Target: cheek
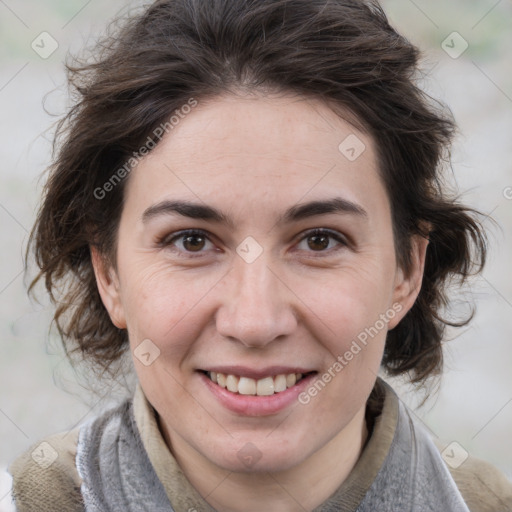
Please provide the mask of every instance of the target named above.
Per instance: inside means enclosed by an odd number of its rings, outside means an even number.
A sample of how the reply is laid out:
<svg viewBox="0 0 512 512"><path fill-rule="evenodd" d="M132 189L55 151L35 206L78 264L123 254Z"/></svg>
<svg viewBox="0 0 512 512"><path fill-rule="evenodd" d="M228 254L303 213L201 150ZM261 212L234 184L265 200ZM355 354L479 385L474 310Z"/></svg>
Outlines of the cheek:
<svg viewBox="0 0 512 512"><path fill-rule="evenodd" d="M330 275L318 280L307 279L297 284L297 294L310 309L312 314L317 317L326 328L335 336L339 336L343 339L356 336L361 330L374 324L381 313L385 313L386 309L390 307L389 302L392 292L392 283L382 268L370 270L366 264L359 267L348 267Z"/></svg>
<svg viewBox="0 0 512 512"><path fill-rule="evenodd" d="M138 344L143 338L148 338L158 344L161 350L166 350L170 339L185 339L191 336L200 325L197 315L201 301L215 285L217 279L210 275L194 275L190 272L172 269L164 262L148 263L142 259L124 268L123 306L126 312L128 329L131 344Z"/></svg>
<svg viewBox="0 0 512 512"><path fill-rule="evenodd" d="M345 268L327 278L315 282L303 281L297 295L307 298L305 302L310 310L309 317L309 330L316 332L316 338L321 341L328 354L326 366L336 378L334 387L343 390L361 386L367 376L369 385L379 369L389 323L395 315L395 311L390 309L390 298L392 294L392 284L389 269L385 268L384 259L376 259L377 263L370 262ZM345 398L350 401L350 396Z"/></svg>

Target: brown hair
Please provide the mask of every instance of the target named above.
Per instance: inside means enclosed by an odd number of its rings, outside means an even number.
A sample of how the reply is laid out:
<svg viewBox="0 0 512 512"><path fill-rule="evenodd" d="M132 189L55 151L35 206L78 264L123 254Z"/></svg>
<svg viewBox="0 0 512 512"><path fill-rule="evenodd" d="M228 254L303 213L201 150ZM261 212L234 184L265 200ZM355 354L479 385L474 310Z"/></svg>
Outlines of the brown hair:
<svg viewBox="0 0 512 512"><path fill-rule="evenodd" d="M407 373L413 382L421 382L442 371L442 338L446 325L464 325L470 318L455 324L440 316L447 304L446 285L456 277L462 282L475 270L480 271L486 260L486 238L473 212L445 194L441 181L442 164L449 159L449 147L455 131L454 121L415 84L420 52L390 26L383 11L376 1L345 0L162 0L123 21L122 26L96 46L95 60L67 66L69 82L77 101L58 126L54 144L55 155L27 252L33 247L40 272L29 289L42 277L56 307L54 319L69 355L80 354L96 368L108 371L127 349L127 332L114 327L99 297L91 262L90 246L94 245L115 268L116 234L123 205L123 191L128 177L111 187L104 201L96 193L147 141L149 136L192 98L199 101L239 90L272 90L296 93L326 101L334 108L351 115L376 142L381 172L391 204L397 261L406 272L410 267L410 243L412 234L430 237L423 282L417 301L399 325L387 334L383 365L391 375Z"/></svg>

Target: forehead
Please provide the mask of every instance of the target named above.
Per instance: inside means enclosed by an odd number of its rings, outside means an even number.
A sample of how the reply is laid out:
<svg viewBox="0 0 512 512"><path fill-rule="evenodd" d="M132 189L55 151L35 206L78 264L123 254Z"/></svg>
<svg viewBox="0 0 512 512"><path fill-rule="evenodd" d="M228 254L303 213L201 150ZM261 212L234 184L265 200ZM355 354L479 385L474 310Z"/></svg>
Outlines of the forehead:
<svg viewBox="0 0 512 512"><path fill-rule="evenodd" d="M223 158L232 153L238 153L243 151L246 155L253 154L259 158L302 159L318 162L319 153L325 153L326 157L339 156L340 151L339 144L348 137L371 143L370 137L348 122L349 112L343 119L325 103L317 99L294 95L262 95L253 94L245 96L226 95L202 101L168 133L153 154L159 155L163 148L171 147L176 157L196 150L197 159Z"/></svg>
<svg viewBox="0 0 512 512"><path fill-rule="evenodd" d="M298 96L239 96L229 95L201 102L174 127L151 153L141 161L131 174L126 193L128 201L134 199L146 205L170 197L186 197L211 203L247 206L264 208L271 203L287 205L303 198L311 199L342 194L347 200L360 203L378 203L386 200L378 170L373 139L337 114L322 101Z"/></svg>

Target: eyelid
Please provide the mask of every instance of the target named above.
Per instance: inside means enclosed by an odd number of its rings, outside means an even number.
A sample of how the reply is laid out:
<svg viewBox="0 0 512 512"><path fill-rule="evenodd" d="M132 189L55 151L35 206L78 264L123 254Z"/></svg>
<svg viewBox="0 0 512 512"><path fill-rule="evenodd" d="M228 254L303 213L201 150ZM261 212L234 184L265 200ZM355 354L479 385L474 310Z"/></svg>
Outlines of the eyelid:
<svg viewBox="0 0 512 512"><path fill-rule="evenodd" d="M188 229L185 229L170 233L158 238L158 244L168 244L174 240L188 235L202 235L208 238L213 236L208 232L202 229L198 228L192 228Z"/></svg>
<svg viewBox="0 0 512 512"><path fill-rule="evenodd" d="M214 243L212 239L214 236L207 231L199 228L193 228L189 229L186 229L171 233L162 237L157 240L157 245L162 248L168 248L173 247L173 241L181 239L187 236L200 235L207 239L210 243ZM184 251L174 248L172 251L181 255L186 254L188 258L201 257L203 254L203 250L196 253L192 251Z"/></svg>
<svg viewBox="0 0 512 512"><path fill-rule="evenodd" d="M318 257L325 256L344 248L350 247L351 244L347 237L336 231L328 228L314 228L304 231L298 235L298 244L309 236L318 235L325 235L337 241L341 247L336 248L332 248L328 250L322 251L306 251L313 255L317 254Z"/></svg>
<svg viewBox="0 0 512 512"><path fill-rule="evenodd" d="M178 249L173 246L173 241L181 239L186 236L201 235L209 241L214 244L215 236L203 229L197 228L190 228L171 233L163 237L158 240L158 246L164 248L173 247L172 251L188 258L201 257L205 251L183 251ZM351 242L347 238L347 237L336 231L328 228L317 228L305 230L296 236L296 245L310 236L317 235L325 235L337 241L340 247L330 249L323 251L305 251L315 257L320 257L330 255L334 252L351 246Z"/></svg>

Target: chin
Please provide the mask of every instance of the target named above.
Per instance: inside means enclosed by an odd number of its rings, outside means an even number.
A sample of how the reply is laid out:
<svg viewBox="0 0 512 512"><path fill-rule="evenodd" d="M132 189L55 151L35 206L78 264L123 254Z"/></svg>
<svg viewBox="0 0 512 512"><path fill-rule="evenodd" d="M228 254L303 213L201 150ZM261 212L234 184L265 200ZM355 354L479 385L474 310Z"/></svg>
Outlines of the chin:
<svg viewBox="0 0 512 512"><path fill-rule="evenodd" d="M239 473L256 473L279 472L288 470L301 463L308 454L304 451L303 444L290 442L289 436L285 442L282 438L271 442L267 439L251 440L251 436L248 436L246 441L233 443L235 446L225 447L215 453L211 453L203 452L203 455L210 459L211 462L227 471Z"/></svg>

